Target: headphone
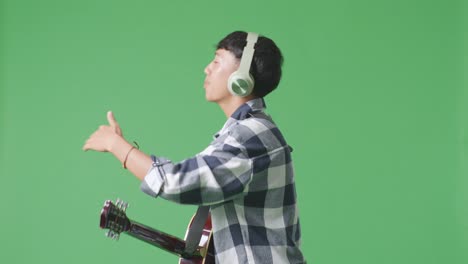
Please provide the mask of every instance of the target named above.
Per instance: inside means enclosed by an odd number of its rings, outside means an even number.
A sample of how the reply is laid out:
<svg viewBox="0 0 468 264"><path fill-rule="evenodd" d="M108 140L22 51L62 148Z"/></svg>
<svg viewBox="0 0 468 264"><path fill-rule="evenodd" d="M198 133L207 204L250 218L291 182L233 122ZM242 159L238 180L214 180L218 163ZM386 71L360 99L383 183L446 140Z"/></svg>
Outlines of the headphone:
<svg viewBox="0 0 468 264"><path fill-rule="evenodd" d="M242 97L248 96L252 91L254 87L255 82L252 75L249 73L254 53L254 47L258 39L258 34L256 33L249 32L247 36L247 42L242 55L239 68L234 72L230 76L228 80L228 88L231 94Z"/></svg>

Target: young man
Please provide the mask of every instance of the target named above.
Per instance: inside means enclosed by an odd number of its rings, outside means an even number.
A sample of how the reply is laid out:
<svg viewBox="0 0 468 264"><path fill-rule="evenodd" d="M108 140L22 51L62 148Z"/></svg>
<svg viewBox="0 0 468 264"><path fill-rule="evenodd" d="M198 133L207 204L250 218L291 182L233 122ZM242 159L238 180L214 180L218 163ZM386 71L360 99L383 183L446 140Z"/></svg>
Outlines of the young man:
<svg viewBox="0 0 468 264"><path fill-rule="evenodd" d="M109 125L102 126L92 134L83 147L84 150L108 151L114 154L117 159L137 177L142 181L141 187L144 192L155 197L159 196L183 204L208 205L211 212L216 263L305 263L300 247L300 228L291 153L291 149L270 117L264 113L265 105L263 98L277 87L281 78L281 69L283 58L279 49L271 39L251 33L241 32L233 32L218 43L214 59L205 68L206 78L204 84L207 100L218 104L227 117L227 121L209 146L198 154L178 163L174 163L165 158L147 155L135 148L123 138L121 130L110 111L107 116Z"/></svg>

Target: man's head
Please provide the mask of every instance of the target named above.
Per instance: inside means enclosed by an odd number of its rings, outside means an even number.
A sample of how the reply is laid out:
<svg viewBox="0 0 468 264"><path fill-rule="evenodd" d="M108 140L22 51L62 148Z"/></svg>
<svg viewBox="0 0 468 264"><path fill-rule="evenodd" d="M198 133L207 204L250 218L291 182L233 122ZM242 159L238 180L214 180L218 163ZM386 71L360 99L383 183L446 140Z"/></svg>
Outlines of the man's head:
<svg viewBox="0 0 468 264"><path fill-rule="evenodd" d="M247 32L236 31L228 35L217 44L217 51L214 59L205 69L206 76L205 84L207 100L212 101L217 101L219 97L228 96L229 92L227 87L229 75L238 69L244 48L247 42ZM254 77L255 84L252 95L256 97L264 97L272 91L278 86L282 74L281 67L283 62L283 58L280 50L272 40L261 35L256 42L254 55L250 69L250 74Z"/></svg>

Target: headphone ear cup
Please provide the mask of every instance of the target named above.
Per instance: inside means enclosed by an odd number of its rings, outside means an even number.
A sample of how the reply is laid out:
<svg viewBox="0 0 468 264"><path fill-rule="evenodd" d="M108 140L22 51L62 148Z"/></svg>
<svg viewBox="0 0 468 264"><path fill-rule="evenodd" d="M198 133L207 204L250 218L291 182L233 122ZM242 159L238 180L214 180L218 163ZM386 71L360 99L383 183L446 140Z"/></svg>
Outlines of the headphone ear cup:
<svg viewBox="0 0 468 264"><path fill-rule="evenodd" d="M250 74L244 74L240 72L236 71L230 75L230 76L228 80L228 88L231 94L235 95L236 96L244 97L249 95L252 93L254 85L254 80Z"/></svg>

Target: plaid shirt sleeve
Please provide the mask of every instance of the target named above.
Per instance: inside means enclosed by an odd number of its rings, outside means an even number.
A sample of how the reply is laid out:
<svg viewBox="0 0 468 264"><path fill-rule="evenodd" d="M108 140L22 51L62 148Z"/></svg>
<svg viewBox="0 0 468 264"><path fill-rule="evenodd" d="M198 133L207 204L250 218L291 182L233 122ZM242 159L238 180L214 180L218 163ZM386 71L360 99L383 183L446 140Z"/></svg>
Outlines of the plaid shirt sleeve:
<svg viewBox="0 0 468 264"><path fill-rule="evenodd" d="M252 161L248 156L246 148L242 143L239 135L232 131L215 139L205 150L191 158L182 161L178 163L174 163L165 158L152 156L153 161L153 165L146 176L142 183L141 188L144 192L154 197L159 196L172 201L183 204L210 205L233 199L247 191L247 187L252 178Z"/></svg>

